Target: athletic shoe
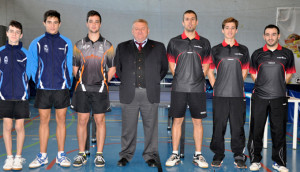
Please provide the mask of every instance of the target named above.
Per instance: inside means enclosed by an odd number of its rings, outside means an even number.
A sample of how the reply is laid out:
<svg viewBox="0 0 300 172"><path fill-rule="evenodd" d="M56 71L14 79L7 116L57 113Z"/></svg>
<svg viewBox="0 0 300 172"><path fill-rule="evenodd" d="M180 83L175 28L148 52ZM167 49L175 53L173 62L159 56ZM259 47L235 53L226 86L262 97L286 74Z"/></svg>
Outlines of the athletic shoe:
<svg viewBox="0 0 300 172"><path fill-rule="evenodd" d="M203 154L196 154L198 155L194 155L193 158L193 163L198 166L202 168L208 168L208 164L205 159L202 155Z"/></svg>
<svg viewBox="0 0 300 172"><path fill-rule="evenodd" d="M222 160L213 160L211 164L212 167L221 167L221 166L223 162Z"/></svg>
<svg viewBox="0 0 300 172"><path fill-rule="evenodd" d="M255 162L251 164L249 168L251 172L252 171L258 171L261 167L261 163L257 162L259 163Z"/></svg>
<svg viewBox="0 0 300 172"><path fill-rule="evenodd" d="M11 170L12 170L14 161L14 158L12 157L10 157L6 159L3 167L3 170L8 170L6 171Z"/></svg>
<svg viewBox="0 0 300 172"><path fill-rule="evenodd" d="M169 166L174 166L179 164L180 162L180 156L178 154L172 153L172 154L166 162L166 164L164 165Z"/></svg>
<svg viewBox="0 0 300 172"><path fill-rule="evenodd" d="M282 166L278 165L275 161L273 165L272 164L273 169L274 169L280 172L288 172L289 170L284 166Z"/></svg>
<svg viewBox="0 0 300 172"><path fill-rule="evenodd" d="M95 157L94 162L96 167L101 167L105 166L105 161L103 157L103 154L101 153L102 154L98 153L97 153Z"/></svg>
<svg viewBox="0 0 300 172"><path fill-rule="evenodd" d="M86 164L87 160L87 158L85 154L83 153L78 153L78 155L74 157L75 162L74 160L73 165L73 166L78 167L82 166L82 165Z"/></svg>
<svg viewBox="0 0 300 172"><path fill-rule="evenodd" d="M38 153L36 159L32 161L29 165L29 168L37 168L41 166L45 166L43 165L48 164L48 156L47 156L44 158L42 158L42 154L40 153Z"/></svg>
<svg viewBox="0 0 300 172"><path fill-rule="evenodd" d="M235 159L234 164L235 164L237 168L245 168L243 169L247 168L246 162L247 158L244 154L240 154L242 155L239 155L233 158Z"/></svg>
<svg viewBox="0 0 300 172"><path fill-rule="evenodd" d="M22 170L23 164L25 164L26 160L24 158L20 157L15 157L12 168L12 170Z"/></svg>
<svg viewBox="0 0 300 172"><path fill-rule="evenodd" d="M56 158L56 163L61 166L64 167L70 167L71 165L71 160L70 159L66 157L66 153L61 153L61 157L60 159L57 155Z"/></svg>

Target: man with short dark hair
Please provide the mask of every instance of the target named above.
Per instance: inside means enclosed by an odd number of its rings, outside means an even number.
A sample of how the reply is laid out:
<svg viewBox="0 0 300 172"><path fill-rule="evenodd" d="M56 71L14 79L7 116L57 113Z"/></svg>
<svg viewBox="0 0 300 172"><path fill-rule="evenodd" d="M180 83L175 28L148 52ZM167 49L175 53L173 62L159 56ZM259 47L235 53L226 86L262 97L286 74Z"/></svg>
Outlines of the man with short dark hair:
<svg viewBox="0 0 300 172"><path fill-rule="evenodd" d="M46 31L44 34L33 40L30 45L29 50L33 58L33 62L34 72L32 76L37 88L37 92L34 107L38 109L40 116L39 138L40 142L40 151L34 161L29 164L29 168L36 168L44 165L48 163L47 148L49 133L49 124L51 113L51 109L54 105L57 126L56 129L56 135L58 147L58 152L56 158L56 163L64 167L69 167L71 164L70 160L66 157L66 153L64 152L64 148L66 133L66 126L65 124L67 108L70 103L69 89L71 88L72 80L72 44L70 40L59 33L59 28L61 24L60 13L54 10L50 10L44 13L44 24Z"/></svg>
<svg viewBox="0 0 300 172"><path fill-rule="evenodd" d="M172 128L172 135L173 151L171 156L166 162L166 166L176 166L180 161L180 157L178 153L178 149L181 135L181 128L187 106L188 105L191 113L194 129L195 153L193 157L193 163L202 168L208 168L208 165L204 157L201 152L202 146L203 132L202 119L207 116L206 107L205 77L211 62L211 49L209 41L205 37L200 37L196 31L196 28L198 24L197 16L195 12L190 9L183 14L183 19L182 23L184 30L182 34L171 39L168 45L167 52L169 64L169 68L173 75L171 98L171 106L169 115L174 118Z"/></svg>
<svg viewBox="0 0 300 172"><path fill-rule="evenodd" d="M22 47L22 42L19 41L23 37L22 26L20 22L12 20L9 25L6 33L8 40L5 46L0 47L0 114L0 118L3 118L3 137L7 154L7 158L4 163L3 170L22 170L23 164L25 160L22 156L22 148L24 143L25 135L24 123L24 119L30 117L29 106L28 98L29 98L28 82L31 76L31 72L30 67L32 58L31 57L26 49ZM12 137L11 133L13 128L13 119L15 119L15 128L17 135L17 143L16 145L17 147L15 159L13 156L12 147Z"/></svg>
<svg viewBox="0 0 300 172"><path fill-rule="evenodd" d="M74 161L73 166L77 167L81 166L87 162L85 151L85 147L87 136L87 126L90 116L90 112L92 111L96 124L97 148L96 156L94 162L96 167L102 167L105 165L105 161L103 157L103 150L106 132L105 119L105 113L111 110L110 109L108 83L112 78L116 70L113 64L114 52L113 45L100 34L101 20L101 15L96 11L92 10L87 13L87 21L86 25L88 29L88 35L84 38L80 40L74 45L73 58L73 74L77 80L71 106L72 109L78 112L77 137L78 138L79 152Z"/></svg>
<svg viewBox="0 0 300 172"><path fill-rule="evenodd" d="M213 63L210 64L208 75L209 80L213 88L213 130L212 139L210 144L210 148L215 154L211 166L216 167L220 167L225 156L224 151L225 153L224 137L226 130L228 119L230 124L231 140L231 148L234 155L234 163L237 168L247 168L245 163L247 158L244 154L245 142L245 136L244 127L246 115L246 102L244 90L244 80L247 76L249 65L249 55L248 48L236 41L235 36L238 31L238 21L231 16L223 21L222 26L222 32L224 35L224 39L222 43L217 45L212 48L212 55ZM215 78L214 71L216 67L217 78Z"/></svg>
<svg viewBox="0 0 300 172"><path fill-rule="evenodd" d="M256 50L251 57L250 69L249 71L253 80L255 83L252 94L251 103L251 116L249 137L248 144L248 150L251 164L250 169L251 171L255 171L259 170L261 166L260 162L262 158L261 153L263 145L262 139L267 118L269 115L272 143L272 160L274 161L273 168L281 172L286 172L290 171L286 167L286 129L288 106L288 101L286 95L286 85L290 80L295 72L294 56L291 50L288 49L281 46L278 42L280 38L280 31L278 27L274 25L269 25L265 27L263 37L266 43L262 48Z"/></svg>
<svg viewBox="0 0 300 172"><path fill-rule="evenodd" d="M168 69L168 65L165 47L161 42L154 41L148 38L149 30L147 21L143 19L138 19L133 22L132 29L132 34L134 39L123 42L119 44L116 51L115 62L117 74L121 81L120 90L120 100L122 108L122 130L120 159L118 162L118 166L125 166L133 157L136 148L137 130L139 111L142 118L144 130L144 148L143 157L148 166L153 167L159 166L156 158L158 153L158 105L160 101L160 81L166 76Z"/></svg>

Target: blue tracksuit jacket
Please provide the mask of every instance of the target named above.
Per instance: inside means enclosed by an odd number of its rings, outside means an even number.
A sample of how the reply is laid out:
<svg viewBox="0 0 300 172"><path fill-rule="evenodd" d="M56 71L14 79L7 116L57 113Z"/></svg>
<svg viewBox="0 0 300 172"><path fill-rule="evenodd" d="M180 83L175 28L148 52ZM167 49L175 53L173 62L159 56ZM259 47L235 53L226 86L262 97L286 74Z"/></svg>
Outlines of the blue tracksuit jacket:
<svg viewBox="0 0 300 172"><path fill-rule="evenodd" d="M22 47L22 43L19 41L19 45L13 46L7 43L4 46L0 47L0 100L24 100L28 99L29 95L28 81L29 81L32 72L30 66L27 64L30 64L32 59L30 55L26 49Z"/></svg>
<svg viewBox="0 0 300 172"><path fill-rule="evenodd" d="M72 59L73 53L72 44L70 40L59 33L53 35L46 32L46 33L35 39L34 39L30 45L29 50L33 58L33 72L32 77L38 89L53 90L71 89L72 79Z"/></svg>

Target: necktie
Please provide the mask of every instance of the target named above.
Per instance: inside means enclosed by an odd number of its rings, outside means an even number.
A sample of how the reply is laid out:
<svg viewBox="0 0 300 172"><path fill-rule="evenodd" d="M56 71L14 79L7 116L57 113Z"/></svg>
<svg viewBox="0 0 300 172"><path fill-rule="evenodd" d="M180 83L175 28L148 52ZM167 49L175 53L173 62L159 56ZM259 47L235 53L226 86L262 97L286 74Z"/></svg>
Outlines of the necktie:
<svg viewBox="0 0 300 172"><path fill-rule="evenodd" d="M138 49L140 52L143 47L141 46L145 43L142 43L134 42L139 45Z"/></svg>

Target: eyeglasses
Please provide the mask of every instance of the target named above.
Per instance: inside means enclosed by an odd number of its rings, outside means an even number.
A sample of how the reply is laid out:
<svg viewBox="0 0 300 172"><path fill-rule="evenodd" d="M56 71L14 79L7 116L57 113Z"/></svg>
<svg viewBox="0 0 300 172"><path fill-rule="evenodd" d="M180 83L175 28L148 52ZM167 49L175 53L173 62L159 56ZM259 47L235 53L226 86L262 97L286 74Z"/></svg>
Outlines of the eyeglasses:
<svg viewBox="0 0 300 172"><path fill-rule="evenodd" d="M11 34L15 34L20 35L21 33L21 31L8 30L9 33Z"/></svg>

